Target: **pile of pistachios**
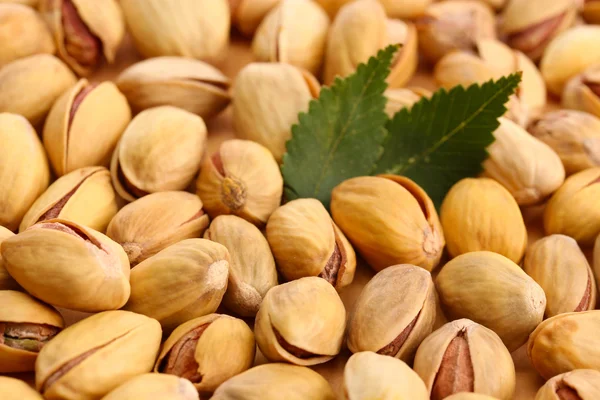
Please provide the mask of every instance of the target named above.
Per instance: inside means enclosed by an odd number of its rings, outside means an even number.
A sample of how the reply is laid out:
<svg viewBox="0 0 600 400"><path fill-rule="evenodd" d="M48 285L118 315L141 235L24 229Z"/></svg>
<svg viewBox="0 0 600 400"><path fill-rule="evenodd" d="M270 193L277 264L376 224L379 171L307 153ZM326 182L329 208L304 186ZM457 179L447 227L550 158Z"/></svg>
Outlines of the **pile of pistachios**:
<svg viewBox="0 0 600 400"><path fill-rule="evenodd" d="M539 375L537 400L600 400L600 310L596 310L600 269L600 24L600 0L0 0L0 375L0 400L199 400L336 400L510 400L517 396L514 352L525 347L531 366ZM286 201L280 166L293 125L324 86L350 74L388 44L402 44L389 73L386 112L390 115L432 94L427 88L408 86L418 68L429 73L439 87L467 86L521 71L523 80L508 104L479 177L463 179L452 187L438 211L423 188L404 176L388 175L350 178L334 188L329 209L314 198ZM232 36L245 39L255 59L231 80L223 71ZM212 119L231 105L235 139L224 140L213 153L206 151ZM128 34L142 61L129 65L120 61L123 39ZM527 223L543 225L546 236L531 244L523 215L538 215ZM102 81L94 73L108 63L118 70L113 81ZM341 378L328 382L313 366L327 363ZM354 282L355 272L367 277L369 266L377 273L366 284ZM67 327L64 315L85 312Z"/></svg>

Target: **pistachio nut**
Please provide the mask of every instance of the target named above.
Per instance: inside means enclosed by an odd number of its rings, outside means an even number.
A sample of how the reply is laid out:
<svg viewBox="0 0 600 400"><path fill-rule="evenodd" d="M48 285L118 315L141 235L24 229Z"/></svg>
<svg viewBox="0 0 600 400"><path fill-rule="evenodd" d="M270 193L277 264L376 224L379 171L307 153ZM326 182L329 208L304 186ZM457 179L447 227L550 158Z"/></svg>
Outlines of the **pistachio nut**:
<svg viewBox="0 0 600 400"><path fill-rule="evenodd" d="M448 316L453 319L468 318L494 331L502 340L509 351L513 351L526 342L529 335L542 320L546 306L546 299L543 289L516 264L504 256L488 251L475 251L455 257L443 267L436 280L436 285L442 305Z"/></svg>
<svg viewBox="0 0 600 400"><path fill-rule="evenodd" d="M328 14L333 20L334 18L340 9L346 4L352 1L353 0L315 0Z"/></svg>
<svg viewBox="0 0 600 400"><path fill-rule="evenodd" d="M38 4L39 0L0 0L0 3L10 3L26 5L31 7L32 8L36 8Z"/></svg>
<svg viewBox="0 0 600 400"><path fill-rule="evenodd" d="M23 380L10 377L0 376L0 398L7 400L44 400L42 396Z"/></svg>
<svg viewBox="0 0 600 400"><path fill-rule="evenodd" d="M218 150L204 160L197 183L197 193L203 200L206 212L213 218L222 215L232 214L240 217L261 228L266 224L269 217L280 204L283 190L283 179L278 165L273 156L266 147L252 141L235 139L224 141L220 146Z"/></svg>
<svg viewBox="0 0 600 400"><path fill-rule="evenodd" d="M455 184L448 193L441 206L441 221L446 238L448 251L451 257L474 251L487 250L500 254L517 263L523 258L527 243L527 230L519 206L509 191L496 181L486 178L466 178Z"/></svg>
<svg viewBox="0 0 600 400"><path fill-rule="evenodd" d="M80 311L92 312L120 308L126 303L130 293L129 275L130 269L126 254L120 245L99 232L70 221L58 219L52 219L34 225L19 234L5 240L2 244L2 255L5 268L22 287L34 296L53 305Z"/></svg>
<svg viewBox="0 0 600 400"><path fill-rule="evenodd" d="M589 311L560 314L545 320L531 333L527 345L527 353L532 365L544 379L548 379L563 373L578 369L591 369L600 370L600 338L597 334L600 328L600 310Z"/></svg>
<svg viewBox="0 0 600 400"><path fill-rule="evenodd" d="M272 8L273 8L282 0L230 0L231 16L232 24L242 33L247 36L252 36L264 18Z"/></svg>
<svg viewBox="0 0 600 400"><path fill-rule="evenodd" d="M153 371L180 376L191 381L200 393L213 393L219 385L231 378L245 371L252 366L255 356L255 342L253 332L243 320L220 314L210 314L189 321L177 327L162 346Z"/></svg>
<svg viewBox="0 0 600 400"><path fill-rule="evenodd" d="M344 235L332 220L322 203L315 199L296 199L278 208L270 217L266 229L267 239L277 263L278 271L288 280L297 279L308 276L318 276L329 282L338 290L352 282L356 267L356 257L352 247Z"/></svg>
<svg viewBox="0 0 600 400"><path fill-rule="evenodd" d="M584 111L600 117L600 63L597 63L587 69L582 73L572 78L565 87L562 99L562 107Z"/></svg>
<svg viewBox="0 0 600 400"><path fill-rule="evenodd" d="M54 56L47 54L37 54L14 61L0 68L0 113L5 112L23 115L34 125L41 122L49 111L56 100L70 87L76 83L75 76L64 63Z"/></svg>
<svg viewBox="0 0 600 400"><path fill-rule="evenodd" d="M582 171L567 178L562 187L555 193L547 204L544 214L544 227L547 234L558 233L573 237L581 246L591 246L600 232L600 210L597 206L600 195L600 166Z"/></svg>
<svg viewBox="0 0 600 400"><path fill-rule="evenodd" d="M119 2L115 0L40 0L40 11L48 24L53 34L59 56L80 76L86 76L93 72L99 64L105 61L113 64L118 49L125 34L125 23Z"/></svg>
<svg viewBox="0 0 600 400"><path fill-rule="evenodd" d="M432 332L436 316L436 298L434 286L430 273L422 268L407 264L390 266L376 274L364 287L355 304L348 321L347 343L349 350L355 353L363 351L370 351L398 358L411 364L417 348L424 338Z"/></svg>
<svg viewBox="0 0 600 400"><path fill-rule="evenodd" d="M227 0L181 0L165 2L161 0L121 0L121 4L128 28L136 48L144 57L173 56L179 56L199 59L211 62L217 62L224 58L229 43L230 17L229 5Z"/></svg>
<svg viewBox="0 0 600 400"><path fill-rule="evenodd" d="M360 177L349 179L336 186L332 192L331 210L334 221L372 268L379 271L391 265L406 263L416 265L431 271L439 262L445 244L445 240L435 207L426 192L409 178L392 175L382 175L374 177Z"/></svg>
<svg viewBox="0 0 600 400"><path fill-rule="evenodd" d="M322 278L314 277L306 277L273 287L264 298L256 317L254 329L258 346L267 359L274 362L283 361L298 365L315 365L329 361L340 352L346 324L346 314L344 305L334 288Z"/></svg>
<svg viewBox="0 0 600 400"><path fill-rule="evenodd" d="M137 115L131 122L123 134L113 154L111 162L111 178L116 191L125 200L130 202L151 193L186 189L198 172L204 151L207 134L206 126L202 118L187 111L170 106L162 106L146 110Z"/></svg>
<svg viewBox="0 0 600 400"><path fill-rule="evenodd" d="M52 54L56 51L52 37L44 21L36 11L31 8L21 4L4 3L0 0L0 66L7 64L18 59L40 53Z"/></svg>
<svg viewBox="0 0 600 400"><path fill-rule="evenodd" d="M50 162L56 175L60 176L83 167L98 165L108 165L113 151L120 137L131 120L131 111L125 97L117 88L115 84L109 81L98 84L94 84L82 79L74 86L63 94L53 106L44 125L43 142L49 157Z"/></svg>
<svg viewBox="0 0 600 400"><path fill-rule="evenodd" d="M550 2L543 0L509 0L500 18L499 29L502 35L506 36L508 44L513 48L525 53L528 57L535 61L539 60L548 44L558 35L569 28L574 24L577 12L576 2L571 0L554 0Z"/></svg>
<svg viewBox="0 0 600 400"><path fill-rule="evenodd" d="M3 264L1 253L0 254L0 290L21 290L21 289L17 282L13 279L5 268ZM0 247L4 240L5 240L15 235L11 231L4 227L0 226Z"/></svg>
<svg viewBox="0 0 600 400"><path fill-rule="evenodd" d="M328 382L318 373L306 367L297 366L280 363L271 363L254 367L230 379L221 385L215 392L211 400L251 400L255 399L268 400L277 400L283 397L287 400L335 400L336 398Z"/></svg>
<svg viewBox="0 0 600 400"><path fill-rule="evenodd" d="M410 87L408 88L397 88L387 89L384 94L387 100L385 111L389 118L393 118L396 113L405 108L410 109L416 103L425 97L428 98L432 95L431 91L418 87Z"/></svg>
<svg viewBox="0 0 600 400"><path fill-rule="evenodd" d="M208 226L209 220L203 209L203 204L199 197L183 191L168 191L154 193L138 199L122 208L109 223L107 230L107 236L121 245L127 254L132 267L157 253L167 247L184 239L200 237Z"/></svg>
<svg viewBox="0 0 600 400"><path fill-rule="evenodd" d="M424 14L417 19L416 25L419 38L419 48L421 52L430 62L435 63L445 55L456 50L469 50L475 47L478 40L483 39L496 39L495 22L495 16L491 8L480 1L468 0L452 0L430 4L426 9Z"/></svg>
<svg viewBox="0 0 600 400"><path fill-rule="evenodd" d="M486 4L494 9L494 10L499 11L503 9L506 5L509 0L478 0Z"/></svg>
<svg viewBox="0 0 600 400"><path fill-rule="evenodd" d="M35 374L36 389L48 400L62 399L69 400L91 400L100 398L133 377L150 371L158 353L161 337L161 330L158 322L145 316L126 311L117 310L98 313L75 323L58 334L41 350L36 363Z"/></svg>
<svg viewBox="0 0 600 400"><path fill-rule="evenodd" d="M351 356L344 367L344 392L346 400L396 399L429 400L427 389L421 379L406 363L395 358L366 351L357 353Z"/></svg>
<svg viewBox="0 0 600 400"><path fill-rule="evenodd" d="M595 24L600 24L600 3L596 0L584 0L584 4L582 13L583 17L588 23Z"/></svg>
<svg viewBox="0 0 600 400"><path fill-rule="evenodd" d="M252 50L258 62L284 62L305 69L313 74L317 74L320 70L323 59L330 21L324 10L316 3L311 0L282 0L264 18L254 36L252 44Z"/></svg>
<svg viewBox="0 0 600 400"><path fill-rule="evenodd" d="M561 95L566 84L570 79L584 71L589 67L600 62L600 46L596 46L600 39L600 26L586 25L580 25L562 33L552 40L546 49L540 63L540 70L550 93L559 96ZM570 0L563 0L572 3L574 3Z"/></svg>
<svg viewBox="0 0 600 400"><path fill-rule="evenodd" d="M286 151L285 144L291 137L291 126L298 122L298 113L307 111L310 100L317 97L320 89L318 81L309 73L288 64L278 63L251 63L244 67L237 75L233 89L233 122L238 138L255 141L266 147L273 155L277 161L281 162L283 155Z"/></svg>
<svg viewBox="0 0 600 400"><path fill-rule="evenodd" d="M182 57L169 57L165 56L148 59L134 64L119 74L116 83L131 105L134 111L138 112L150 108L163 105L172 105L196 114L206 119L220 113L230 102L228 91L230 80L217 69L209 64L201 61Z"/></svg>
<svg viewBox="0 0 600 400"><path fill-rule="evenodd" d="M279 283L275 262L267 241L260 230L250 223L241 218L231 215L222 215L213 220L209 228L204 234L204 238L214 241L226 247L230 254L229 273L227 289L222 302L227 308L244 317L254 317L258 311L260 305L267 292Z"/></svg>
<svg viewBox="0 0 600 400"><path fill-rule="evenodd" d="M198 392L192 383L186 379L171 375L156 373L146 373L135 377L122 384L101 399L104 400L152 400L156 399L167 400L199 400L199 396Z"/></svg>
<svg viewBox="0 0 600 400"><path fill-rule="evenodd" d="M600 372L592 369L578 369L555 376L547 381L537 393L535 400L592 400L600 397Z"/></svg>
<svg viewBox="0 0 600 400"><path fill-rule="evenodd" d="M600 285L600 235L598 235L595 242L593 252L593 269L596 280L597 286Z"/></svg>
<svg viewBox="0 0 600 400"><path fill-rule="evenodd" d="M417 32L413 23L395 19L388 19L382 5L376 0L358 0L345 5L338 14L332 24L327 43L323 76L324 84L331 85L336 77L345 77L355 72L358 65L367 61L371 56L375 56L379 50L391 44L402 44L402 48L396 54L387 80L390 87L402 87L409 81L416 69L418 61L417 44Z"/></svg>
<svg viewBox="0 0 600 400"><path fill-rule="evenodd" d="M230 258L227 249L222 245L203 239L186 239L168 247L134 267L131 271L131 296L123 309L146 315L159 321L165 332L170 332L179 325L191 319L215 312L220 304L227 287Z"/></svg>
<svg viewBox="0 0 600 400"><path fill-rule="evenodd" d="M10 290L0 290L0 301L2 305L0 312L0 373L8 373L33 371L36 359L40 350L65 326L61 314L53 308L24 293ZM0 384L0 393L3 391Z"/></svg>
<svg viewBox="0 0 600 400"><path fill-rule="evenodd" d="M406 19L413 19L423 15L426 9L434 0L411 0L399 2L395 0L379 0L384 7L388 16L393 18Z"/></svg>
<svg viewBox="0 0 600 400"><path fill-rule="evenodd" d="M18 227L23 217L29 208L48 186L50 178L50 173L47 159L42 145L35 130L27 120L20 115L5 113L0 113L0 160L0 225L14 232Z"/></svg>
<svg viewBox="0 0 600 400"><path fill-rule="evenodd" d="M470 392L461 392L454 394L445 398L445 400L497 400L497 398L483 394Z"/></svg>

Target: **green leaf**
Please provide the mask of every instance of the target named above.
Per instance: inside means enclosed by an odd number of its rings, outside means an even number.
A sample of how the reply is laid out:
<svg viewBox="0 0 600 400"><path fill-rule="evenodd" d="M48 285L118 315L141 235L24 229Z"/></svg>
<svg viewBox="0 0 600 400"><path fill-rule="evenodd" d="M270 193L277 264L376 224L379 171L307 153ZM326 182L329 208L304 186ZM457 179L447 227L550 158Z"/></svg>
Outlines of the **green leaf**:
<svg viewBox="0 0 600 400"><path fill-rule="evenodd" d="M389 133L384 143L384 152L375 169L375 173L388 173L406 176L420 185L428 194L438 208L452 185L461 179L479 174L482 170L481 164L488 156L486 149L494 140L493 133L499 125L498 119L506 112L505 104L516 89L521 79L521 74L517 73L482 85L473 85L465 89L461 86L454 87L449 92L443 89L436 92L431 99L423 99L413 106L412 110L404 109L399 111L387 125Z"/></svg>
<svg viewBox="0 0 600 400"><path fill-rule="evenodd" d="M285 185L285 195L288 201L298 198L317 198L328 208L332 189L343 180L360 175L368 175L373 169L382 152L381 144L386 136L385 126L388 119L384 111L386 100L383 94L387 86L386 82L393 56L398 49L398 45L392 45L381 51L366 64L360 64L354 74L344 79L337 78L330 88L323 88L318 99L311 101L308 112L299 114L299 123L292 127L292 137L286 144L287 152L284 156L282 169Z"/></svg>

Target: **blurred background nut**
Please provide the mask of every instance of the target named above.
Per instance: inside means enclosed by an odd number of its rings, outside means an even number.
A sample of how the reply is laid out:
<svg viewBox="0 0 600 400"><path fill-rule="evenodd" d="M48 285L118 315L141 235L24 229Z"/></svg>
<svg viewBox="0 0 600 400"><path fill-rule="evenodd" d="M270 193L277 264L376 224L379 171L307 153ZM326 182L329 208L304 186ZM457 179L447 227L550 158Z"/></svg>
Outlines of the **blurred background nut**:
<svg viewBox="0 0 600 400"><path fill-rule="evenodd" d="M460 392L455 394L454 394L445 398L445 400L497 400L497 398L483 394L478 393L466 392Z"/></svg>
<svg viewBox="0 0 600 400"><path fill-rule="evenodd" d="M107 229L107 236L121 245L127 254L132 267L157 253L167 247L184 239L200 237L208 226L209 220L203 209L203 204L199 197L183 191L168 191L154 193L141 198L123 207L110 222Z"/></svg>
<svg viewBox="0 0 600 400"><path fill-rule="evenodd" d="M33 8L36 8L38 4L39 0L0 0L0 3L12 3L25 5L29 6Z"/></svg>
<svg viewBox="0 0 600 400"><path fill-rule="evenodd" d="M191 320L177 327L163 344L154 368L154 372L161 372L178 376L190 380L201 394L213 393L219 385L231 378L245 371L252 366L255 356L255 342L253 333L243 320L220 314L212 314Z"/></svg>
<svg viewBox="0 0 600 400"><path fill-rule="evenodd" d="M421 16L425 11L427 6L432 3L433 0L408 0L400 2L393 0L379 0L384 7L388 16L392 18L411 19Z"/></svg>
<svg viewBox="0 0 600 400"><path fill-rule="evenodd" d="M0 376L0 397L5 400L43 400L43 397L29 385L27 383L20 379L10 377Z"/></svg>
<svg viewBox="0 0 600 400"><path fill-rule="evenodd" d="M546 306L546 299L543 289L516 264L504 256L487 251L475 251L456 257L443 267L436 280L436 286L444 310L451 319L467 318L492 330L501 338L509 351L514 351L526 342L529 335L542 320Z"/></svg>
<svg viewBox="0 0 600 400"><path fill-rule="evenodd" d="M243 34L247 36L252 36L268 12L276 6L282 0L229 0L230 5L231 21L234 26Z"/></svg>
<svg viewBox="0 0 600 400"><path fill-rule="evenodd" d="M329 361L340 352L346 324L346 312L342 301L333 287L323 279L316 277L305 277L272 288L264 298L256 317L254 329L258 346L267 359L274 362L283 361L306 366L319 364Z"/></svg>
<svg viewBox="0 0 600 400"><path fill-rule="evenodd" d="M186 189L198 172L204 151L207 134L207 128L202 118L187 111L170 106L162 106L143 111L133 119L123 134L114 152L111 163L111 177L117 193L124 199L130 202L151 193Z"/></svg>
<svg viewBox="0 0 600 400"><path fill-rule="evenodd" d="M374 270L379 271L391 265L406 263L416 265L430 271L439 263L445 243L444 236L434 205L426 193L414 182L407 178L393 175L381 175L376 177L360 177L349 179L336 186L332 192L331 210L334 221L338 225L361 255Z"/></svg>
<svg viewBox="0 0 600 400"><path fill-rule="evenodd" d="M223 59L229 43L230 17L229 5L227 0L122 0L121 4L128 28L137 50L145 57L172 56L180 56L199 59L214 63Z"/></svg>
<svg viewBox="0 0 600 400"><path fill-rule="evenodd" d="M486 394L502 400L512 400L516 385L515 376L515 367L510 354L498 335L485 327L467 319L460 319L446 324L423 340L416 354L414 369L425 382L432 400L440 400L458 392L472 392Z"/></svg>
<svg viewBox="0 0 600 400"><path fill-rule="evenodd" d="M572 78L565 87L562 99L562 106L566 108L584 111L600 117L600 63L593 65L580 74Z"/></svg>
<svg viewBox="0 0 600 400"><path fill-rule="evenodd" d="M168 247L134 267L131 271L131 295L124 309L148 316L159 321L164 331L169 332L188 320L215 312L220 304L227 287L228 273L230 259L227 249L218 243L203 239L187 239Z"/></svg>
<svg viewBox="0 0 600 400"><path fill-rule="evenodd" d="M1 254L0 252L0 290L22 290L18 284L10 275L4 266ZM11 231L4 227L0 226L0 247L4 240L5 240L15 235Z"/></svg>
<svg viewBox="0 0 600 400"><path fill-rule="evenodd" d="M413 87L409 88L395 88L387 89L384 93L387 100L385 111L389 118L394 118L392 117L403 108L411 109L413 105L425 97L428 98L432 95L431 91L418 87Z"/></svg>
<svg viewBox="0 0 600 400"><path fill-rule="evenodd" d="M122 71L116 79L116 84L126 97L135 112L162 105L172 105L196 114L206 119L218 114L230 103L230 97L228 91L230 80L216 68L202 61L180 57L164 57L153 58L136 63Z"/></svg>
<svg viewBox="0 0 600 400"><path fill-rule="evenodd" d="M367 351L353 354L347 362L344 369L344 391L346 400L393 399L429 400L428 392L422 380L410 367L401 360Z"/></svg>
<svg viewBox="0 0 600 400"><path fill-rule="evenodd" d="M57 334L65 326L61 314L53 308L35 299L27 294L10 290L0 290L0 301L2 305L0 309L0 373L8 373L33 371L36 359L43 346ZM0 383L0 394L3 392ZM2 399L7 398L2 395Z"/></svg>
<svg viewBox="0 0 600 400"><path fill-rule="evenodd" d="M356 302L348 320L347 344L350 351L355 353L363 351L372 351L380 354L398 358L411 364L417 348L423 339L431 333L436 317L436 298L433 282L429 272L414 265L404 264L389 267L379 272L366 284Z"/></svg>
<svg viewBox="0 0 600 400"><path fill-rule="evenodd" d="M595 278L596 276L597 285L600 284L600 235L598 235L597 239L596 239L593 251L593 267Z"/></svg>
<svg viewBox="0 0 600 400"><path fill-rule="evenodd" d="M597 0L585 0L584 3L583 13L582 14L585 20L589 23L600 24L600 2Z"/></svg>
<svg viewBox="0 0 600 400"><path fill-rule="evenodd" d="M600 398L600 371L589 369L578 369L554 377L547 381L537 393L535 400L583 400Z"/></svg>
<svg viewBox="0 0 600 400"><path fill-rule="evenodd" d="M134 377L121 385L102 398L102 400L152 400L156 399L167 400L199 400L199 395L195 387L189 380L171 375L156 373L148 373Z"/></svg>
<svg viewBox="0 0 600 400"><path fill-rule="evenodd" d="M353 280L356 267L356 257L352 247L344 235L332 220L322 203L315 199L298 199L287 203L276 210L269 219L266 229L267 238L276 261L278 271L288 280L297 279L308 276L317 276L326 280L338 290L350 284Z"/></svg>

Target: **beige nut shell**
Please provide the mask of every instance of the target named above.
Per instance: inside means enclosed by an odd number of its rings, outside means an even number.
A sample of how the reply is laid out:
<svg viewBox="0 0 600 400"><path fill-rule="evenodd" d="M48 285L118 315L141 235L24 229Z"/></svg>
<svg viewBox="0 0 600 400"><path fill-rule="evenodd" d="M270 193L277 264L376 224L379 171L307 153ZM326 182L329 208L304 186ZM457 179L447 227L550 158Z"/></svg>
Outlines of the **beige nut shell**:
<svg viewBox="0 0 600 400"><path fill-rule="evenodd" d="M576 392L581 399L585 400L598 398L600 395L600 371L589 369L576 369L576 370L555 376L546 382L539 390L534 400L561 400L557 392L561 389L569 389Z"/></svg>
<svg viewBox="0 0 600 400"><path fill-rule="evenodd" d="M10 377L0 376L0 397L5 400L43 400L43 397L29 385L27 383L20 379Z"/></svg>
<svg viewBox="0 0 600 400"><path fill-rule="evenodd" d="M4 266L1 253L0 254L0 290L21 290L18 284L10 275ZM0 226L0 247L4 240L14 236L14 233L4 227Z"/></svg>
<svg viewBox="0 0 600 400"><path fill-rule="evenodd" d="M152 400L156 399L167 400L199 400L199 395L196 389L191 382L186 379L171 375L155 373L146 373L133 378L118 387L102 398L102 400Z"/></svg>

